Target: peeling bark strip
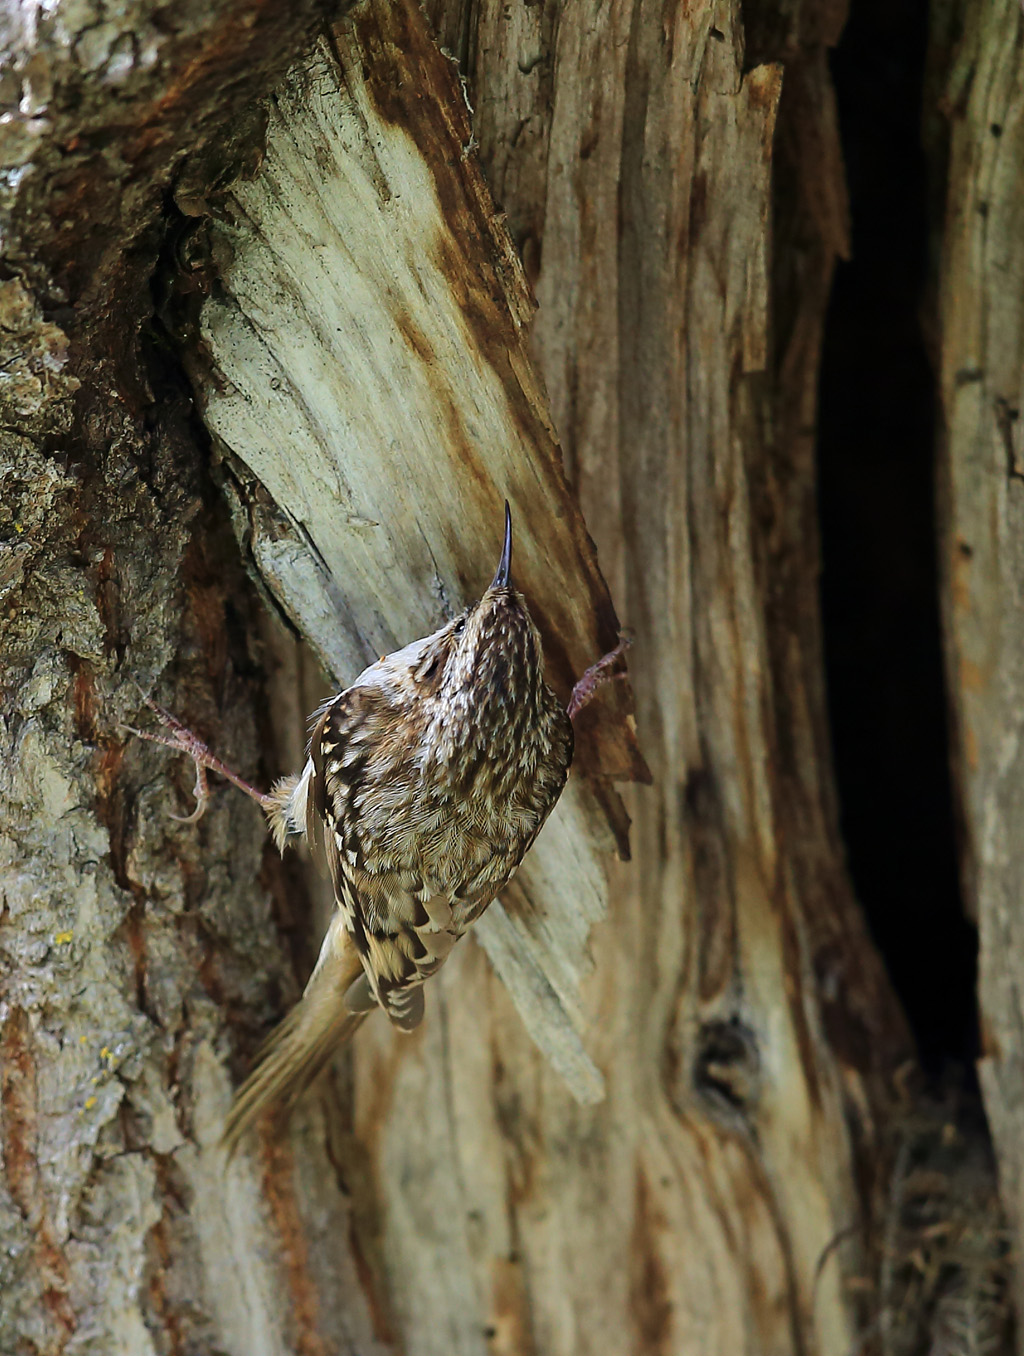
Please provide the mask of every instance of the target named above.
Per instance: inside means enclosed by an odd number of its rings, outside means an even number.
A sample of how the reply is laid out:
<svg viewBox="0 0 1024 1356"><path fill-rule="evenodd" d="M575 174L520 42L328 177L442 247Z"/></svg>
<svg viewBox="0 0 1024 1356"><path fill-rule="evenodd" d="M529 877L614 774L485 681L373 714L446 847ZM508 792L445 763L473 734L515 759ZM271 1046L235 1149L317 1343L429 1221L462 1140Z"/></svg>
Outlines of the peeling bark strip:
<svg viewBox="0 0 1024 1356"><path fill-rule="evenodd" d="M1015 1229L1018 1314L1024 1314L1024 919L1021 904L1024 882L1024 585L1024 271L1021 225L1024 211L1024 15L1017 0L998 0L990 5L953 7L963 35L952 49L944 22L936 21L932 58L945 72L940 107L948 119L949 159L935 176L948 182L939 291L940 385L944 435L940 487L943 601L962 836L964 894L979 926L979 995L982 1035L981 1082L998 1158L1003 1203Z"/></svg>
<svg viewBox="0 0 1024 1356"><path fill-rule="evenodd" d="M428 630L440 611L479 595L501 531L501 500L510 499L516 528L515 575L542 630L552 683L566 698L580 672L617 642L619 626L584 523L570 490L525 340L533 305L517 254L478 171L466 102L455 65L436 49L414 0L361 4L278 93L271 112L263 168L254 179L234 184L210 233L218 284L201 315L207 374L195 363L208 426L271 495L295 550L304 545L308 560L282 577L280 537L262 561L269 526L252 520L253 554L270 588L340 680L351 678L368 659ZM582 767L602 778L644 778L622 684L610 688L592 736L580 740ZM401 569L402 590L383 587Z"/></svg>
<svg viewBox="0 0 1024 1356"><path fill-rule="evenodd" d="M506 495L516 524L515 575L542 630L551 682L565 698L583 668L617 640L618 623L579 510L568 486L525 341L533 302L503 220L496 215L473 152L468 111L456 67L436 49L415 0L360 5L279 92L271 109L263 167L255 179L234 183L209 230L217 281L202 311L202 348L192 362L209 426L228 453L229 483L244 537L263 582L343 686L372 658L431 630L443 613L477 596L486 585ZM604 859L610 844L593 799L576 777L508 893L475 931L511 992L531 1034L582 1101L601 1096L601 1077L584 1050L580 997L589 931L605 912ZM601 779L645 776L623 683L616 683L578 731L578 766ZM598 788L621 836L623 822L614 793Z"/></svg>

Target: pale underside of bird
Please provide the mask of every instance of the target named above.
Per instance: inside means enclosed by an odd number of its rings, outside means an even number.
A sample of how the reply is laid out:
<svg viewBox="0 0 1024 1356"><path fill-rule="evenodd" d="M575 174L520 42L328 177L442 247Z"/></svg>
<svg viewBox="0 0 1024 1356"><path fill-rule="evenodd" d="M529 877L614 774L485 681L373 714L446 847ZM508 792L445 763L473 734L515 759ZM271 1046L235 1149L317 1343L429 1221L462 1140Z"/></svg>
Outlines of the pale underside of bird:
<svg viewBox="0 0 1024 1356"><path fill-rule="evenodd" d="M321 1069L378 1005L396 1027L409 1032L419 1024L424 1013L423 983L443 964L457 940L506 885L533 842L564 787L573 753L572 717L606 678L615 677L625 641L584 675L565 709L544 681L540 639L524 600L511 583L512 520L506 503L503 553L492 583L479 602L436 631L373 663L347 688L314 713L308 758L300 774L283 779L265 796L240 779L172 716L151 704L169 732L143 736L190 754L197 767L197 818L206 804L206 769L223 774L262 805L280 849L291 836L303 836L331 877L337 907L303 997L270 1038L236 1097L225 1123L224 1142L230 1153L264 1110L274 1106L282 1120Z"/></svg>

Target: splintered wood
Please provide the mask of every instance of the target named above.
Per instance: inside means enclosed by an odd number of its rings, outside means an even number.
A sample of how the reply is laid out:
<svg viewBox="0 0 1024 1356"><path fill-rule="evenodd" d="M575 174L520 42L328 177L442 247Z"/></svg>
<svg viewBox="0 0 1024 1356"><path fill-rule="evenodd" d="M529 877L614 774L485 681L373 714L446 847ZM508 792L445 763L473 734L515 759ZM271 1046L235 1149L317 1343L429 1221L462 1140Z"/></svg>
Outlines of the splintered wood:
<svg viewBox="0 0 1024 1356"><path fill-rule="evenodd" d="M575 678L618 638L618 623L586 529L568 486L523 335L533 305L511 240L494 210L473 156L468 112L454 65L432 44L415 12L369 6L281 90L270 112L265 163L255 179L234 184L210 232L218 282L202 311L203 366L193 363L209 426L225 451L237 521L263 583L342 687L372 658L429 631L487 586L500 550L503 497L510 500L515 528L514 574L543 633L550 682L567 699ZM589 789L576 777L506 897L509 914L497 903L475 929L537 1042L582 1100L601 1096L601 1078L583 1048L579 994L590 926L605 913L604 856L626 846L626 820L608 780L643 776L625 684L618 683L580 725L577 766L595 778Z"/></svg>
<svg viewBox="0 0 1024 1356"><path fill-rule="evenodd" d="M374 1250L362 1290L407 1350L428 1354L497 1351L565 1356L591 1351L850 1352L863 1335L850 1280L865 1273L860 1162L872 1162L885 1078L904 1053L903 1029L844 875L829 778L817 615L812 435L820 329L834 254L843 244L841 165L821 26L779 41L793 61L748 64L739 7L622 5L566 7L552 30L536 5L482 4L468 60L483 142L537 283L537 319L518 259L480 176L463 88L413 0L357 4L282 87L270 108L265 161L254 178L232 184L209 225L214 270L190 362L223 462L239 533L263 583L342 684L369 659L420 633L484 588L497 561L505 495L516 519L515 574L542 629L551 675L560 692L617 639L618 623L547 418L546 389L602 559L635 633L633 676L652 788L629 788L636 863L614 862L624 815L608 779L643 775L621 686L578 737L580 771L516 882L476 929L516 1008L473 946L461 946L427 991L428 1017L411 1041L368 1021L352 1058L352 1135L332 1147L354 1201L358 1246ZM500 52L517 24L515 73ZM543 71L536 104L523 83Z"/></svg>

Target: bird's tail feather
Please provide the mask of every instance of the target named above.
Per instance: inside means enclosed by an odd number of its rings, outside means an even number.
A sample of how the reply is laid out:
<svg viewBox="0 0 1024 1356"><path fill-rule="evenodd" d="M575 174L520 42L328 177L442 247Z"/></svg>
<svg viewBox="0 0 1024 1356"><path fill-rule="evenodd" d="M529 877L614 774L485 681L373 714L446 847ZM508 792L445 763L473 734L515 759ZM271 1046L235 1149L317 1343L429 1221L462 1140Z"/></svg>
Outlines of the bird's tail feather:
<svg viewBox="0 0 1024 1356"><path fill-rule="evenodd" d="M364 1011L353 1012L345 1000L345 993L363 971L352 940L333 927L328 934L318 965L300 1001L273 1032L258 1053L255 1067L237 1092L225 1121L221 1142L231 1159L241 1140L265 1110L275 1107L282 1122L288 1117L300 1097L331 1058L353 1035L368 1014Z"/></svg>

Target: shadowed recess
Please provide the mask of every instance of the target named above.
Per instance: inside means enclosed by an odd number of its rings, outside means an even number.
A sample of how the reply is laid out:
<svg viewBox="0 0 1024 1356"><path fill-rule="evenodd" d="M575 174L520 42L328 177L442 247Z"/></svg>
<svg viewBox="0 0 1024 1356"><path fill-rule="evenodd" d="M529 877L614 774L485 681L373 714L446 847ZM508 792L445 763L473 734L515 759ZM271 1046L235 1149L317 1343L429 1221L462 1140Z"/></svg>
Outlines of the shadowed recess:
<svg viewBox="0 0 1024 1356"><path fill-rule="evenodd" d="M926 1070L937 1075L948 1065L973 1062L979 1044L975 1008L976 934L965 918L959 887L939 615L935 506L935 383L921 325L928 239L926 163L920 133L928 7L919 0L856 0L832 64L851 199L853 259L838 267L826 323L821 386L819 482L823 564L822 588L829 709L843 829L854 884L914 1031Z"/></svg>

